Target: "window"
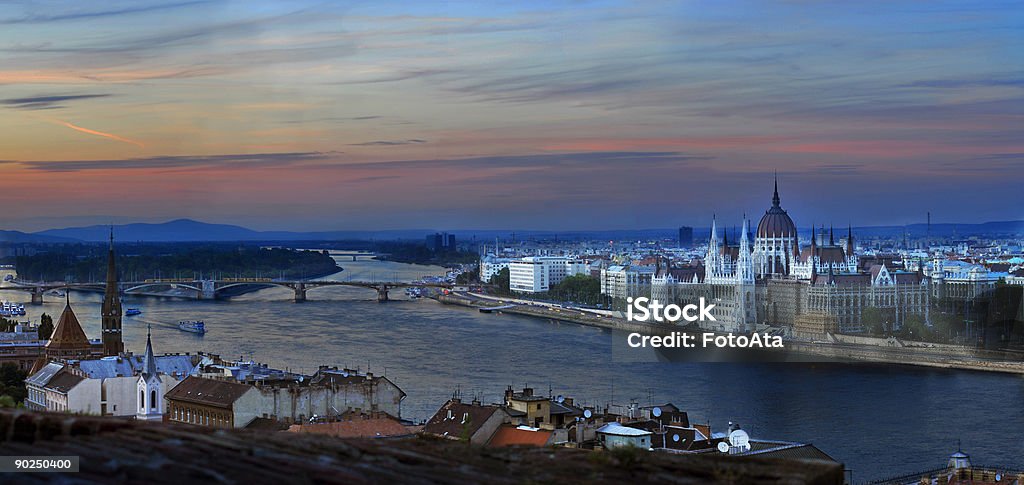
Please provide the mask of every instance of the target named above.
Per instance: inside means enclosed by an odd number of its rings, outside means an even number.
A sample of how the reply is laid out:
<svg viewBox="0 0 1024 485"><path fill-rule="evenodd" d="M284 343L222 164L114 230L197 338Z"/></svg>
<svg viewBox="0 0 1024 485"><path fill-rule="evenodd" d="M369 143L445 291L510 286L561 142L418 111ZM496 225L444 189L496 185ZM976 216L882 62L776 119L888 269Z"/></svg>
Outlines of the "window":
<svg viewBox="0 0 1024 485"><path fill-rule="evenodd" d="M141 412L145 410L145 391L140 389L139 394L139 401L138 406Z"/></svg>
<svg viewBox="0 0 1024 485"><path fill-rule="evenodd" d="M155 410L157 409L157 394L156 390L152 390L151 392L150 409Z"/></svg>

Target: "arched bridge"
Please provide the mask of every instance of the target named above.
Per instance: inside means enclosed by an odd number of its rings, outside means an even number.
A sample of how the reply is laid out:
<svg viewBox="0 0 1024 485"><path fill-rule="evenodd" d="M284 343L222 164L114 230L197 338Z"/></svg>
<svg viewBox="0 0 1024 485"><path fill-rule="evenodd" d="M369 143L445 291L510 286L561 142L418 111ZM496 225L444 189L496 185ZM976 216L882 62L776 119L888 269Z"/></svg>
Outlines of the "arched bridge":
<svg viewBox="0 0 1024 485"><path fill-rule="evenodd" d="M331 286L342 286L361 287L376 290L379 303L389 301L388 293L392 288L411 287L424 287L451 288L452 284L442 283L409 282L351 281L321 280L284 280L265 278L229 278L214 280L179 279L152 279L135 282L120 282L121 292L126 294L159 295L154 290L160 288L171 288L181 290L197 299L210 300L225 298L232 289L257 286L266 287L286 287L293 290L296 302L306 301L308 290ZM30 283L14 281L11 285L0 287L0 290L14 290L32 292L32 304L42 304L44 293L59 289L72 290L101 291L105 289L105 283Z"/></svg>

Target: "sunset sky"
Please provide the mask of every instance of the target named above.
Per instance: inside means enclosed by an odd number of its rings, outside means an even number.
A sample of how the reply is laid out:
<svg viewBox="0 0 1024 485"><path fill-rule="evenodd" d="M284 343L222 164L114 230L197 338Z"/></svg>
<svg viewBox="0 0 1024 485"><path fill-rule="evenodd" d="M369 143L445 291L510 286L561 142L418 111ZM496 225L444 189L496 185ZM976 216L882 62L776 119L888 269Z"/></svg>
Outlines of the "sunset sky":
<svg viewBox="0 0 1024 485"><path fill-rule="evenodd" d="M770 202L772 173L777 170L783 202L798 224L875 225L923 221L929 209L937 223L1024 219L1024 4L1014 1L941 2L937 1L567 2L384 2L136 1L120 2L0 2L0 229L34 230L95 223L154 222L184 217L265 229L301 230L390 229L612 229L707 225L715 212L721 221L762 214Z"/></svg>

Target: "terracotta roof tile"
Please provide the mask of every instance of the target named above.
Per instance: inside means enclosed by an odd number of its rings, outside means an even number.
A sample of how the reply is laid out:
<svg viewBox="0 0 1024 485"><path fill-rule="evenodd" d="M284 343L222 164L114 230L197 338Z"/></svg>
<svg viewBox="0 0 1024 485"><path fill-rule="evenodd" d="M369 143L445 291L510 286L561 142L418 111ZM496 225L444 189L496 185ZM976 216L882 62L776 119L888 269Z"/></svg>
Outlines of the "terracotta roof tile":
<svg viewBox="0 0 1024 485"><path fill-rule="evenodd" d="M534 429L524 429L520 427L508 426L502 426L497 430L488 443L488 446L496 447L515 446L544 446L548 444L551 438L552 431L548 430Z"/></svg>

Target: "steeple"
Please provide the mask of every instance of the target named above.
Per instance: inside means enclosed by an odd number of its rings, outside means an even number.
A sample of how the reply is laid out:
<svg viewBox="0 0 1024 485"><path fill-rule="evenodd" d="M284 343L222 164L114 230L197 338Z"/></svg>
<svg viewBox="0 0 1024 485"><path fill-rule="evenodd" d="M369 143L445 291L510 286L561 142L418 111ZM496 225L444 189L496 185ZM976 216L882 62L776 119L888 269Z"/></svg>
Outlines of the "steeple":
<svg viewBox="0 0 1024 485"><path fill-rule="evenodd" d="M777 170L774 177L774 191L772 201L772 208L780 208L780 199L778 191Z"/></svg>
<svg viewBox="0 0 1024 485"><path fill-rule="evenodd" d="M829 240L829 246L833 246L835 245L834 234L833 226L830 225L829 234L830 239Z"/></svg>
<svg viewBox="0 0 1024 485"><path fill-rule="evenodd" d="M145 380L148 380L152 376L157 376L157 370L155 358L152 346L151 337L151 326L147 328L147 342L145 352L143 359L143 370L142 375Z"/></svg>
<svg viewBox="0 0 1024 485"><path fill-rule="evenodd" d="M854 255L854 242L852 234L852 223L848 227L847 247L846 252L848 257Z"/></svg>
<svg viewBox="0 0 1024 485"><path fill-rule="evenodd" d="M104 297L101 314L103 351L104 356L116 356L123 352L124 348L122 337L122 310L116 265L116 259L114 251L114 244L113 227L110 227L110 234L106 283Z"/></svg>
<svg viewBox="0 0 1024 485"><path fill-rule="evenodd" d="M136 384L138 398L136 420L161 420L164 412L162 384L157 372L157 367L151 339L151 329L147 329L147 343L145 353L143 357L143 365Z"/></svg>

